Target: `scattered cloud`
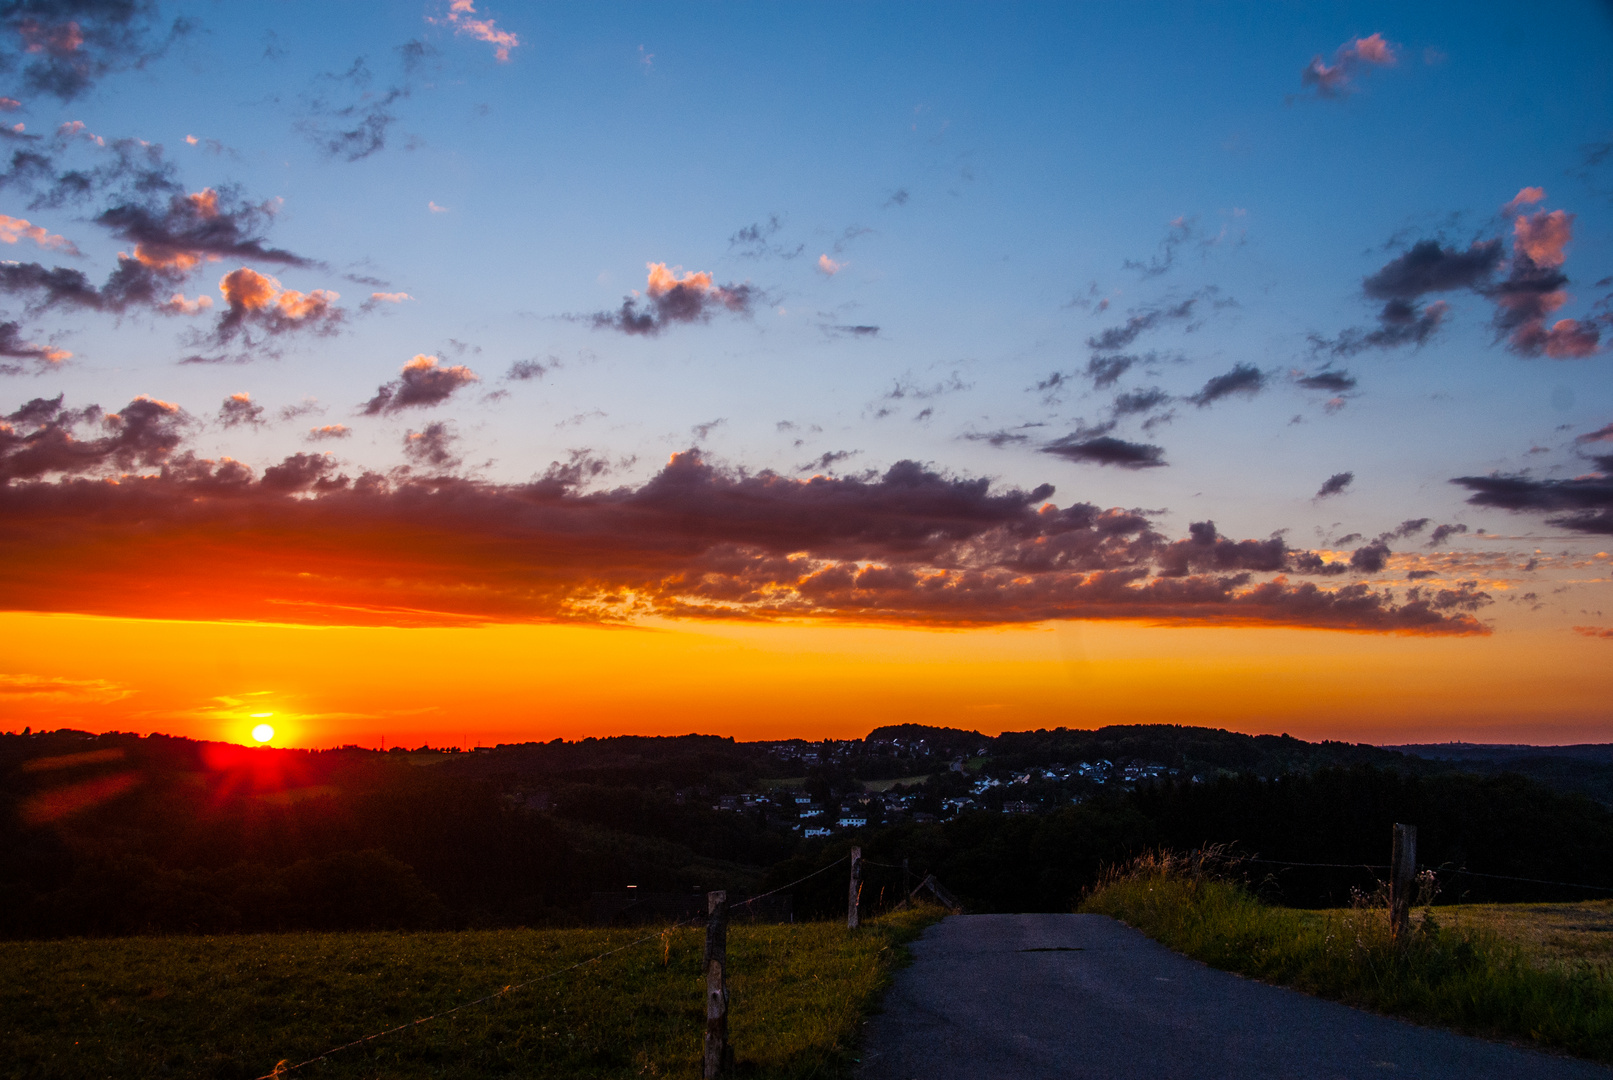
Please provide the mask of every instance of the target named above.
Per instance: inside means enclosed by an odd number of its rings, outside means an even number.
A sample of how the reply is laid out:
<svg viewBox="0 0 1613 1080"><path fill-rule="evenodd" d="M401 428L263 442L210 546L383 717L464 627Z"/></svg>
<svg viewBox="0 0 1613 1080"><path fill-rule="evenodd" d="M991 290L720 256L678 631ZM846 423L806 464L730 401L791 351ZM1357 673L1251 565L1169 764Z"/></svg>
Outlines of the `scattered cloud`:
<svg viewBox="0 0 1613 1080"><path fill-rule="evenodd" d="M1613 639L1613 628L1592 626L1573 626L1574 632L1586 637L1604 639Z"/></svg>
<svg viewBox="0 0 1613 1080"><path fill-rule="evenodd" d="M1534 478L1524 475L1497 474L1453 478L1450 482L1472 491L1467 501L1472 505L1502 509L1514 512L1553 514L1545 520L1548 524L1581 533L1613 536L1613 476L1602 475L1564 479Z"/></svg>
<svg viewBox="0 0 1613 1080"><path fill-rule="evenodd" d="M214 339L222 343L240 335L249 335L252 328L273 336L297 330L307 330L317 334L334 333L346 314L334 305L340 294L330 290L316 289L308 293L282 288L278 280L246 267L242 267L223 276L218 286L227 306L214 330Z"/></svg>
<svg viewBox="0 0 1613 1080"><path fill-rule="evenodd" d="M815 459L797 467L796 472L827 472L833 466L861 453L857 450L845 451L828 451Z"/></svg>
<svg viewBox="0 0 1613 1080"><path fill-rule="evenodd" d="M351 429L345 425L337 423L310 428L305 437L307 441L314 442L344 439L350 437L352 433Z"/></svg>
<svg viewBox="0 0 1613 1080"><path fill-rule="evenodd" d="M1208 380L1197 394L1191 395L1184 399L1202 408L1233 395L1253 397L1266 387L1267 375L1258 368L1246 363L1239 363L1231 370Z"/></svg>
<svg viewBox="0 0 1613 1080"><path fill-rule="evenodd" d="M450 468L458 464L460 460L453 452L452 447L457 437L446 422L439 421L428 424L422 431L409 430L404 437L404 454L414 463L438 468Z"/></svg>
<svg viewBox="0 0 1613 1080"><path fill-rule="evenodd" d="M1311 374L1295 371L1294 378L1297 385L1304 389L1333 394L1340 394L1355 390L1358 381L1346 371L1333 369L1325 369Z"/></svg>
<svg viewBox="0 0 1613 1080"><path fill-rule="evenodd" d="M1464 524L1457 524L1442 524L1435 527L1428 542L1428 547L1438 547L1453 535L1466 534L1469 528Z"/></svg>
<svg viewBox="0 0 1613 1080"><path fill-rule="evenodd" d="M1334 474L1327 478L1316 493L1315 498L1320 499L1344 493L1354 479L1354 473L1347 471Z"/></svg>
<svg viewBox="0 0 1613 1080"><path fill-rule="evenodd" d="M817 269L826 276L832 277L838 273L844 268L845 264L832 259L826 254L821 254L817 262Z"/></svg>
<svg viewBox="0 0 1613 1080"><path fill-rule="evenodd" d="M1355 77L1365 68L1376 66L1391 66L1398 62L1398 48L1384 39L1380 32L1365 37L1354 39L1339 47L1335 52L1332 65L1325 62L1321 54L1315 56L1302 72L1302 85L1310 95L1320 99L1337 99L1346 96L1355 89Z"/></svg>
<svg viewBox="0 0 1613 1080"><path fill-rule="evenodd" d="M265 408L253 401L250 394L246 392L240 392L231 395L222 402L217 419L223 427L228 428L244 425L254 427L264 424Z"/></svg>
<svg viewBox="0 0 1613 1080"><path fill-rule="evenodd" d="M1041 452L1060 457L1070 461L1087 464L1110 465L1132 470L1165 466L1164 452L1161 446L1126 441L1109 435L1087 436L1078 433L1052 442L1042 447Z"/></svg>
<svg viewBox="0 0 1613 1080"><path fill-rule="evenodd" d="M27 220L0 214L0 242L14 245L25 237L44 249L64 252L64 254L79 255L80 253L75 245L60 235L51 234L41 226L34 225Z"/></svg>
<svg viewBox="0 0 1613 1080"><path fill-rule="evenodd" d="M642 296L636 292L625 298L618 311L597 313L590 317L595 328L609 328L631 335L655 336L674 323L708 322L713 312L723 310L748 316L757 293L749 284L718 286L709 272L689 272L679 276L680 267L668 268L665 263L650 263L646 290Z"/></svg>
<svg viewBox="0 0 1613 1080"><path fill-rule="evenodd" d="M0 375L16 375L24 372L25 366L11 361L31 361L34 372L50 370L74 355L69 351L49 345L43 345L27 341L23 337L20 323L15 321L0 322Z"/></svg>
<svg viewBox="0 0 1613 1080"><path fill-rule="evenodd" d="M541 378L550 371L560 367L560 361L554 357L549 357L544 360L526 359L514 362L506 373L505 379L511 381L528 381Z"/></svg>
<svg viewBox="0 0 1613 1080"><path fill-rule="evenodd" d="M793 248L774 239L783 230L783 222L777 214L770 216L766 222L755 222L738 230L729 237L729 253L740 257L756 259L772 257L788 260L799 256L805 252L805 244L796 244Z"/></svg>
<svg viewBox="0 0 1613 1080"><path fill-rule="evenodd" d="M1174 267L1178 250L1192 239L1195 233L1195 220L1184 216L1179 216L1171 221L1155 255L1146 263L1128 259L1123 262L1122 268L1139 272L1144 280L1165 274Z"/></svg>
<svg viewBox="0 0 1613 1080"><path fill-rule="evenodd" d="M411 295L405 292L372 292L370 299L378 303L399 304L414 299Z"/></svg>
<svg viewBox="0 0 1613 1080"><path fill-rule="evenodd" d="M444 25L450 27L456 35L469 37L493 45L495 49L495 58L499 63L509 62L510 50L520 45L520 39L513 33L499 29L492 18L478 18L473 0L451 0L447 13L440 18L428 17L427 21L435 25Z"/></svg>
<svg viewBox="0 0 1613 1080"><path fill-rule="evenodd" d="M102 77L114 72L142 67L162 55L170 45L194 28L189 19L176 18L164 36L159 29L156 4L134 0L72 0L68 2L29 1L6 4L0 11L0 70L18 73L23 90L71 101L88 92ZM17 98L7 97L14 107Z"/></svg>
<svg viewBox="0 0 1613 1080"><path fill-rule="evenodd" d="M479 376L464 365L441 366L439 358L431 355L418 354L402 366L399 378L379 387L376 394L363 408L364 415L393 414L409 408L428 408L441 404L462 387L479 380Z"/></svg>

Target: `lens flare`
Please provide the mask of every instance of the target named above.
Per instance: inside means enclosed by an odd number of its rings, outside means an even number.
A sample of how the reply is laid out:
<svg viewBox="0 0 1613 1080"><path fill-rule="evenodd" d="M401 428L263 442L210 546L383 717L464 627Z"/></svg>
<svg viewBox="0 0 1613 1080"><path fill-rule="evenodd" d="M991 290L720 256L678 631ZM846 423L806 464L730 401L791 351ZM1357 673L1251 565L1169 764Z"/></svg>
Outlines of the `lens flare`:
<svg viewBox="0 0 1613 1080"><path fill-rule="evenodd" d="M252 736L257 742L265 744L269 742L273 739L275 733L273 727L266 723L256 725L252 730Z"/></svg>

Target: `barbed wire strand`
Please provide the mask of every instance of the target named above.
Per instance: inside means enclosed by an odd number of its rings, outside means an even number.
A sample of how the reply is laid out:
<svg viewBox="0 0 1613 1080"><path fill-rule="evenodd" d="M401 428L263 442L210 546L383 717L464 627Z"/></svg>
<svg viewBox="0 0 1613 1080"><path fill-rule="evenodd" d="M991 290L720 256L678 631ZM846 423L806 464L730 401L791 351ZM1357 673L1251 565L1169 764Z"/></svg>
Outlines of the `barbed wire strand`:
<svg viewBox="0 0 1613 1080"><path fill-rule="evenodd" d="M849 854L789 884L780 886L768 892L747 899L731 906L731 908L742 907L800 884L831 869L850 858Z"/></svg>
<svg viewBox="0 0 1613 1080"><path fill-rule="evenodd" d="M1613 892L1613 887L1479 872L1456 868L1422 866L1421 870L1483 878L1607 892ZM1240 857L1230 861L1292 867L1304 867L1373 870L1386 870L1392 868L1387 864L1353 864L1297 862Z"/></svg>

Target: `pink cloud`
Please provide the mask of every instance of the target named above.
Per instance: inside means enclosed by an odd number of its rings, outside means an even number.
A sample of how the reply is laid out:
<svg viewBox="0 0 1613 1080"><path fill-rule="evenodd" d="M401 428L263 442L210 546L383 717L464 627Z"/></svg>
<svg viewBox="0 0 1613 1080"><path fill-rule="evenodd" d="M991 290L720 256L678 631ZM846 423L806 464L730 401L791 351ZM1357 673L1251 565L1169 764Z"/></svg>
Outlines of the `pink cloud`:
<svg viewBox="0 0 1613 1080"><path fill-rule="evenodd" d="M75 245L60 235L51 234L41 226L32 225L28 220L0 214L0 242L16 244L23 236L33 241L40 247L49 250L56 250L75 255L80 254Z"/></svg>
<svg viewBox="0 0 1613 1080"><path fill-rule="evenodd" d="M1501 208L1502 215L1510 217L1514 215L1524 206L1539 203L1545 198L1545 192L1543 188L1538 186L1526 186L1520 190L1516 196Z"/></svg>
<svg viewBox="0 0 1613 1080"><path fill-rule="evenodd" d="M1514 220L1514 249L1527 255L1534 264L1541 267L1561 266L1565 260L1565 248L1572 238L1574 216L1561 209L1517 216Z"/></svg>
<svg viewBox="0 0 1613 1080"><path fill-rule="evenodd" d="M1336 50L1332 64L1326 63L1320 54L1316 55L1302 72L1302 85L1313 88L1317 98L1341 98L1353 89L1352 77L1362 65L1391 66L1398 62L1396 47L1384 39L1380 32L1345 43Z"/></svg>
<svg viewBox="0 0 1613 1080"><path fill-rule="evenodd" d="M447 15L440 19L432 18L427 20L435 24L451 26L457 35L467 36L494 45L496 61L503 62L509 61L510 50L521 43L514 33L498 29L492 18L478 18L473 0L452 0Z"/></svg>
<svg viewBox="0 0 1613 1080"><path fill-rule="evenodd" d="M827 276L832 277L843 269L845 264L840 262L835 261L826 254L821 254L817 263L817 268Z"/></svg>

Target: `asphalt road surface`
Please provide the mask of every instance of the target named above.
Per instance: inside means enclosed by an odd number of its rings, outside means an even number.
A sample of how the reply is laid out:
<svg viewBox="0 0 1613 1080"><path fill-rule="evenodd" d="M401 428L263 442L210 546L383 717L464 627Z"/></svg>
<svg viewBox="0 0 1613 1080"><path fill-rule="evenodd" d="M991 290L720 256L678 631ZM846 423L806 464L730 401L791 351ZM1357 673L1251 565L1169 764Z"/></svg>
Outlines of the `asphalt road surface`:
<svg viewBox="0 0 1613 1080"><path fill-rule="evenodd" d="M1228 1078L1483 1080L1610 1080L1613 1071L1593 1064L1405 1023L1222 972L1183 957L1104 915L956 915L932 927L912 947L914 964L898 973L879 1014L865 1028L860 1080L1040 1080L1044 1078L1102 1078L1106 1080L1222 1080Z"/></svg>

